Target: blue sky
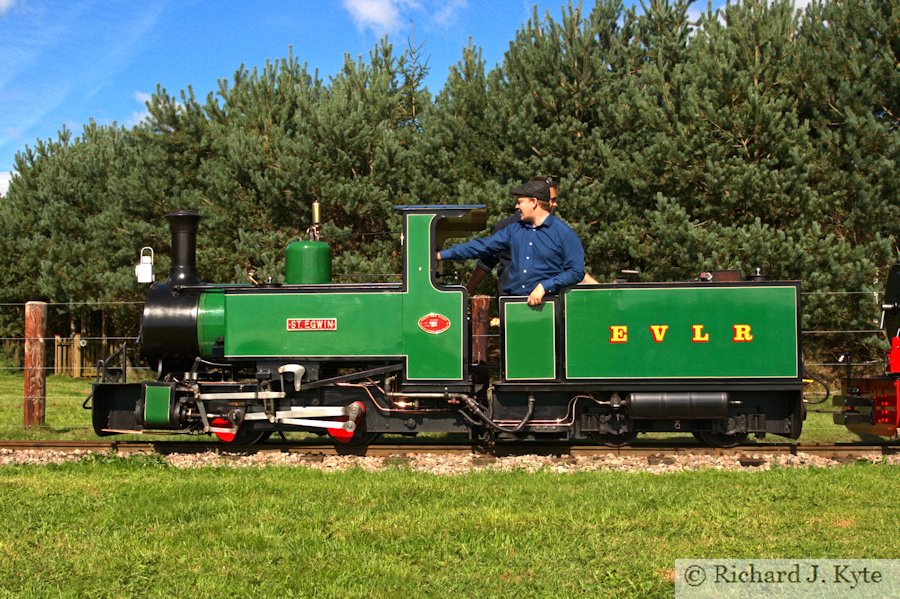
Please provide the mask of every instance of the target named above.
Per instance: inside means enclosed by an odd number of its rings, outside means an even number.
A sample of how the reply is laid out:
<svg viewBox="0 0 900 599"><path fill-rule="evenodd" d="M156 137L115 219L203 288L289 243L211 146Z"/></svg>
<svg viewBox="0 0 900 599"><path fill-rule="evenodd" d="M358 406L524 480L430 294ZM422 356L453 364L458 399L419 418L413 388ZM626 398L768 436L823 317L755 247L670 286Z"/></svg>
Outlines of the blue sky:
<svg viewBox="0 0 900 599"><path fill-rule="evenodd" d="M423 42L431 71L426 84L434 95L442 88L449 67L457 62L469 38L482 49L489 68L501 61L510 41L537 4L541 16L547 11L558 20L565 0L259 0L255 2L232 0L0 0L0 196L7 190L15 154L38 139L52 138L64 124L77 135L90 118L102 124L136 125L145 113L144 103L159 83L174 95L191 84L199 98L216 89L218 79L229 78L242 63L250 68L286 56L291 45L295 56L326 79L340 70L345 54L366 56L383 34L388 34L398 53L405 48L414 24L416 44ZM595 0L583 0L585 11L590 10Z"/></svg>

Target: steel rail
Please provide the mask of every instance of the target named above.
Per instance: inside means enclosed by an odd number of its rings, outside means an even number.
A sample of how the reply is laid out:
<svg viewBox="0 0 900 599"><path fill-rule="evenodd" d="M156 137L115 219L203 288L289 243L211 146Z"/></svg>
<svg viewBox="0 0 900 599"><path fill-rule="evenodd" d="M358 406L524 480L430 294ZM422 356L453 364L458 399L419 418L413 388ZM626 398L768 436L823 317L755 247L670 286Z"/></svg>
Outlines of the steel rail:
<svg viewBox="0 0 900 599"><path fill-rule="evenodd" d="M468 442L422 443L417 442L395 443L378 443L363 447L342 446L316 441L267 443L251 446L231 445L219 442L149 441L112 441L0 440L0 450L18 451L97 452L125 455L135 454L216 453L224 455L248 455L262 453L278 453L301 454L316 457L343 455L403 458L421 454L462 455L490 458L530 455L538 455L568 458L615 455L620 456L645 457L652 462L676 456L699 455L724 456L738 456L750 461L762 456L783 455L812 455L842 461L851 461L870 457L900 454L900 442L811 444L795 443L744 444L731 448L717 448L678 442L641 442L622 447L598 445L555 443L521 443L509 442L486 446Z"/></svg>

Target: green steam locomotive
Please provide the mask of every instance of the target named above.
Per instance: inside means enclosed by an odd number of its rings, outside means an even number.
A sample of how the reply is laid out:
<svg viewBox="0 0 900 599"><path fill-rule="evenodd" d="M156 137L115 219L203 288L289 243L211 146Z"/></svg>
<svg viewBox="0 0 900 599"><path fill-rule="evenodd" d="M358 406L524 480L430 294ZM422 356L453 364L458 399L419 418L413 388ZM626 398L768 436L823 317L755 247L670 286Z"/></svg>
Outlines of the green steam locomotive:
<svg viewBox="0 0 900 599"><path fill-rule="evenodd" d="M380 434L463 433L480 441L519 440L593 441L616 445L628 443L640 432L684 432L716 446L734 445L751 435L798 437L805 417L801 376L798 283L713 274L691 282L578 285L530 308L523 297L499 297L499 335L492 336L480 317L473 318L471 299L463 286L442 283L433 256L446 240L485 228L484 206L401 206L403 269L400 283L342 284L331 282L330 248L314 238L287 247L285 283L217 284L202 282L196 271L196 235L200 215L184 211L167 215L172 234L172 265L167 279L150 286L142 317L141 348L156 380L140 382L104 381L93 385L92 420L97 435L155 431L213 434L228 443L254 443L276 432L302 431L330 435L336 443L367 444ZM472 349L488 336L499 339L493 360Z"/></svg>

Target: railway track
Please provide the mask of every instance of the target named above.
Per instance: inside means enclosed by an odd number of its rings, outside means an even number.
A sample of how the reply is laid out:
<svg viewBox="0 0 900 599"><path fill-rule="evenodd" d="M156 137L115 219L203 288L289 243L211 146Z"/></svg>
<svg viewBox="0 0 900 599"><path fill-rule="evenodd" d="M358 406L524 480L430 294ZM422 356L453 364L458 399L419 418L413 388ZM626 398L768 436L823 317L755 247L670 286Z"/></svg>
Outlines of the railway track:
<svg viewBox="0 0 900 599"><path fill-rule="evenodd" d="M247 455L263 453L305 454L311 456L353 455L375 457L403 457L417 454L470 455L488 458L528 455L560 457L622 456L645 457L651 462L685 455L737 456L749 463L766 456L803 454L843 461L900 454L900 442L858 444L848 443L822 444L779 443L765 444L745 444L730 448L714 448L684 443L662 442L644 442L622 447L551 443L507 443L490 446L475 445L469 442L441 443L425 443L413 442L370 445L366 447L337 447L331 443L309 442L265 443L253 446L231 446L216 442L154 441L108 441L0 440L0 450L22 451L89 452L113 453L120 455L143 454L180 454L215 453L231 455Z"/></svg>

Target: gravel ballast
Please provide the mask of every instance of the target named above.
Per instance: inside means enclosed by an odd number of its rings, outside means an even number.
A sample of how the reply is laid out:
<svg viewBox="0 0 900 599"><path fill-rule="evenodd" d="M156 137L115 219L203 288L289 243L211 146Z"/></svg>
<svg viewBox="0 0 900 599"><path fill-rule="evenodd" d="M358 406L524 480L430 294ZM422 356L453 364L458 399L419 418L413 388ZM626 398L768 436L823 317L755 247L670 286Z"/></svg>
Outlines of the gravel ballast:
<svg viewBox="0 0 900 599"><path fill-rule="evenodd" d="M689 454L640 456L607 455L583 457L564 456L560 457L529 455L502 457L471 455L414 454L383 457L343 456L327 456L311 454L276 452L261 452L245 455L208 452L165 455L162 459L177 468L227 467L232 468L261 467L302 467L323 471L338 471L357 469L374 472L399 467L440 476L452 476L478 471L512 471L566 473L589 471L642 471L657 474L708 469L762 471L778 468L812 467L823 468L845 465L848 461L807 454L771 454L748 452L741 455L693 455ZM0 466L28 464L46 465L80 461L97 452L83 450L66 451L46 450L20 450L0 449ZM860 458L869 462L900 465L900 455L884 456L874 453ZM118 455L106 453L96 455L111 456Z"/></svg>

